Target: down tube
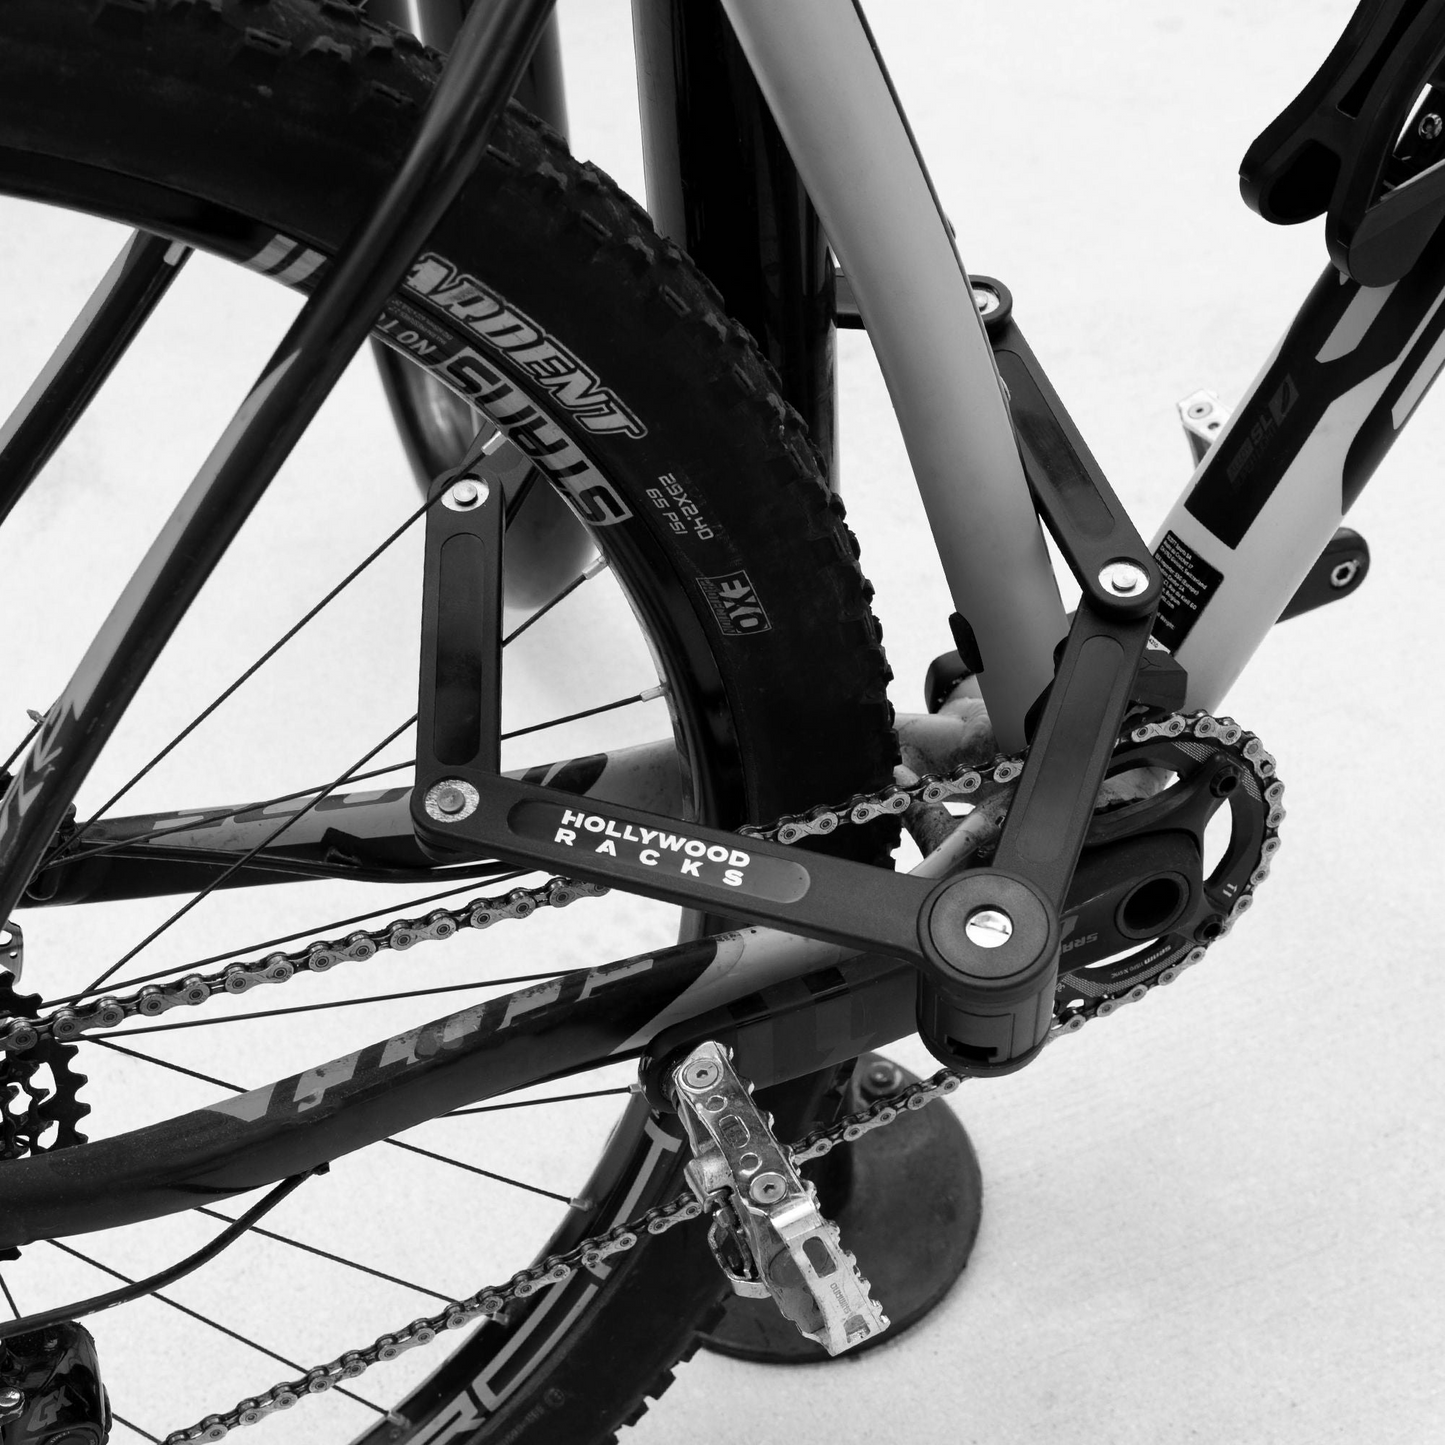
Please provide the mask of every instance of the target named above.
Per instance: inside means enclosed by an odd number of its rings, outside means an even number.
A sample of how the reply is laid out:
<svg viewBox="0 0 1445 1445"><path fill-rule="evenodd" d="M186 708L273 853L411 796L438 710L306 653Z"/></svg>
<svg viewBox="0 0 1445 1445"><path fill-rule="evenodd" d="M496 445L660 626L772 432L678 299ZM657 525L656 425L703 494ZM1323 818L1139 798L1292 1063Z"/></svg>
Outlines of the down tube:
<svg viewBox="0 0 1445 1445"><path fill-rule="evenodd" d="M1280 614L1430 386L1445 359L1445 241L1445 230L1437 234L1411 272L1392 285L1368 289L1327 267L1276 349L1194 474L1152 544L1166 583L1154 634L1189 671L1188 706L1215 710Z"/></svg>
<svg viewBox="0 0 1445 1445"><path fill-rule="evenodd" d="M955 606L973 630L984 665L979 681L998 740L1006 750L1023 746L1025 712L1053 677L1053 649L1066 630L1064 612L1020 461L1006 405L966 272L866 23L853 0L724 0L724 6L855 295L894 405Z"/></svg>

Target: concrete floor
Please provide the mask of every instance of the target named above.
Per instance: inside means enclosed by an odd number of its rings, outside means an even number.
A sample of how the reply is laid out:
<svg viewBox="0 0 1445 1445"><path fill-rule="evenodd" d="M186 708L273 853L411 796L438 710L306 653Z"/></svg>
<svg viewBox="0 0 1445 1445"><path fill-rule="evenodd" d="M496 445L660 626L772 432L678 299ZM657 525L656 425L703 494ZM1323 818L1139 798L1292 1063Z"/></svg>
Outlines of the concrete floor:
<svg viewBox="0 0 1445 1445"><path fill-rule="evenodd" d="M958 1095L987 1179L984 1223L969 1271L942 1307L915 1331L861 1359L785 1372L700 1355L627 1440L818 1445L874 1439L1067 1445L1099 1441L1391 1442L1436 1438L1444 1415L1439 1357L1445 1338L1440 1092L1445 1073L1434 995L1444 773L1438 755L1441 504L1435 487L1445 422L1428 401L1350 518L1372 546L1375 570L1357 598L1277 629L1226 705L1274 751L1288 788L1284 848L1250 918L1176 987L1060 1045L1024 1073ZM1325 261L1320 225L1270 229L1241 204L1233 176L1246 145L1321 60L1352 7L1343 0L994 6L878 0L869 15L970 266L1009 283L1021 325L1142 532L1150 536L1190 471L1172 403L1202 385L1236 400ZM0 542L0 602L10 618L40 594L54 600L46 632L5 630L6 713L46 702L295 308L272 288L198 261L37 494ZM284 624L288 599L312 599L395 511L400 464L367 360L352 372L278 484L271 531L247 536L119 747L125 757L235 667L212 656L217 628L263 646ZM917 710L925 665L947 646L948 598L927 547L896 427L865 337L840 337L844 490L886 629L899 708ZM248 794L279 748L307 780L397 722L335 662L342 633L326 634L251 703L203 764L182 761L155 803ZM117 247L108 228L6 208L1 241L10 327L0 403L14 398ZM625 2L562 0L575 147L641 194ZM182 1350L193 1366L116 1396L123 1410L161 1433L277 1378L266 1362L234 1376L151 1308L98 1327L106 1360L142 1368ZM377 673L407 677L414 664L411 556L401 551L358 614ZM436 1182L420 1178L391 1196L381 1222L427 1220L432 1250L404 1268L456 1269L451 1242L470 1217ZM667 917L646 907L589 916L584 937L553 931L550 946L616 956L666 937ZM221 1277L232 1307L247 1318L280 1293L316 1305L321 1291L275 1261L247 1258ZM646 658L568 656L561 631L524 687L526 706L552 706L585 671L643 668ZM242 1049L232 1076L251 1084L340 1051L330 1035L278 1029L261 1056ZM318 1194L302 1219L321 1240L359 1230L373 1178L359 1164L341 1201ZM82 957L111 946L112 919L36 923L33 956ZM571 1139L514 1131L504 1142L519 1168L573 1165ZM68 1280L28 1255L10 1277L26 1306ZM346 503L318 520L307 484L322 473L343 479ZM320 1359L347 1343L299 1324L284 1347ZM203 1101L166 1077L155 1095L126 1105L166 1112ZM190 942L222 923L271 930L231 895ZM327 705L299 737L286 712L300 686ZM46 521L67 530L65 583L37 540ZM327 1421L296 1411L265 1437L319 1438ZM168 1056L206 1068L209 1054L182 1034ZM534 939L501 944L509 962L526 963ZM139 907L122 918L126 937L153 918ZM180 1236L143 1240L159 1263ZM897 1057L931 1069L915 1040ZM583 1118L578 1144L606 1118Z"/></svg>

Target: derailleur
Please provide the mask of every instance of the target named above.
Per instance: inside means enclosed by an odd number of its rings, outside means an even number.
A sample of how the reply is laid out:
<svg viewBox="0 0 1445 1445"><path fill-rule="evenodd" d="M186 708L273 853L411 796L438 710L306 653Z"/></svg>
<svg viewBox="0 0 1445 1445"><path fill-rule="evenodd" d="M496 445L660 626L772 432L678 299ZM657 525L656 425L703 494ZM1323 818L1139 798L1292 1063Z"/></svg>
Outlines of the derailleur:
<svg viewBox="0 0 1445 1445"><path fill-rule="evenodd" d="M701 1205L714 1213L708 1243L737 1295L773 1299L782 1314L804 1334L835 1356L884 1331L890 1322L873 1299L852 1255L842 1248L837 1227L819 1212L815 1187L800 1177L789 1153L772 1132L771 1119L757 1108L749 1087L733 1069L728 1048L711 1040L696 1047L673 1071L672 1082L679 1113L695 1154L684 1172Z"/></svg>
<svg viewBox="0 0 1445 1445"><path fill-rule="evenodd" d="M103 1445L110 1435L112 1417L107 1393L101 1381L94 1341L85 1327L73 1322L57 1322L36 1331L0 1341L0 1445Z"/></svg>

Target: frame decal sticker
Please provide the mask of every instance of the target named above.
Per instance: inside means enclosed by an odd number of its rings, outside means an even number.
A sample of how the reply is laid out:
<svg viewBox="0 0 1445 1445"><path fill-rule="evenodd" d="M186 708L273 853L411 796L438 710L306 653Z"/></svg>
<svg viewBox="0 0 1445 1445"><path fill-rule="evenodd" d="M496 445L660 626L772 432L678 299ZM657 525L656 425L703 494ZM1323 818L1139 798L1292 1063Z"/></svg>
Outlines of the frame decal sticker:
<svg viewBox="0 0 1445 1445"><path fill-rule="evenodd" d="M1222 454L1205 470L1184 504L1187 511L1230 547L1236 549L1276 489L1285 472L1318 421L1318 414L1308 407L1295 412L1302 393L1293 377L1286 373L1265 398L1252 398L1248 404L1258 408L1252 421L1239 417L1217 443ZM1266 455L1278 452L1266 464Z"/></svg>
<svg viewBox="0 0 1445 1445"><path fill-rule="evenodd" d="M1163 576L1163 586L1159 609L1152 630L1153 636L1173 652L1181 645L1223 581L1223 574L1199 556L1174 531L1168 531L1153 554Z"/></svg>

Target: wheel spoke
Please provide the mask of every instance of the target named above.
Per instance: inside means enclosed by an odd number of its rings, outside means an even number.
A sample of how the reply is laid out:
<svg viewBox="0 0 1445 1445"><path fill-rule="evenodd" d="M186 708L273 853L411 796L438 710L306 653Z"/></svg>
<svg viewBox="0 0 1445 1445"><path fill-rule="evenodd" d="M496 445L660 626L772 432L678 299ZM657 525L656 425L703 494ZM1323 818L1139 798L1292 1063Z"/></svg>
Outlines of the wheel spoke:
<svg viewBox="0 0 1445 1445"><path fill-rule="evenodd" d="M154 1443L154 1445L163 1445L162 1440L113 1410L111 1412L113 1420L143 1438Z"/></svg>
<svg viewBox="0 0 1445 1445"><path fill-rule="evenodd" d="M290 815L258 844L228 867L87 986L84 992L89 993L94 991L201 902L230 877L349 779L351 775L415 723L417 714L413 714L295 814Z"/></svg>
<svg viewBox="0 0 1445 1445"><path fill-rule="evenodd" d="M386 1138L380 1142L402 1150L424 1156L466 1171L571 1205L574 1201L567 1196L475 1166L394 1138ZM109 1039L92 1036L91 1041L132 1057L188 1076L238 1094L248 1092L244 1087L199 1072L183 1066L126 1048Z"/></svg>
<svg viewBox="0 0 1445 1445"><path fill-rule="evenodd" d="M582 1099L631 1094L631 1086L616 1087L527 1100L514 1101L455 1109L439 1117L452 1118L519 1108L524 1108Z"/></svg>
<svg viewBox="0 0 1445 1445"><path fill-rule="evenodd" d="M537 467L533 466L528 471L522 482L506 505L503 520L504 530L512 524L540 477L540 473Z"/></svg>
<svg viewBox="0 0 1445 1445"><path fill-rule="evenodd" d="M537 610L531 614L511 633L503 638L501 645L503 649L521 635L585 582L599 574L607 565L605 558L599 556L592 564Z"/></svg>
<svg viewBox="0 0 1445 1445"><path fill-rule="evenodd" d="M293 1238L265 1228L259 1225L252 1225L247 1231L334 1262L338 1264L445 1302L452 1302L455 1296L425 1287ZM195 1212L231 1224L236 1222L234 1218L225 1215L212 1207L200 1206Z"/></svg>
<svg viewBox="0 0 1445 1445"><path fill-rule="evenodd" d="M81 861L131 847L147 847L157 840L176 833L194 832L200 823L210 823L232 818L243 812L267 809L281 803L310 796L321 791L325 785L316 785L264 800L250 802L228 809L192 814L183 822L139 836L120 839L64 853L42 867L41 872L49 868ZM352 774L346 781L358 782L413 766L415 758L402 761L367 771Z"/></svg>
<svg viewBox="0 0 1445 1445"><path fill-rule="evenodd" d="M0 1290L3 1294L7 1304L11 1311L14 1318L21 1319L21 1313L5 1278L0 1274Z"/></svg>
<svg viewBox="0 0 1445 1445"><path fill-rule="evenodd" d="M570 1197L508 1176L503 1175L397 1139L390 1138L382 1141L393 1146L519 1189L570 1205L575 1203Z"/></svg>
<svg viewBox="0 0 1445 1445"><path fill-rule="evenodd" d="M32 718L32 726L19 743L0 766L0 772L8 771L10 767L34 738L44 720L44 714L30 710L28 715Z"/></svg>
<svg viewBox="0 0 1445 1445"><path fill-rule="evenodd" d="M181 965L176 965L128 980L128 985L133 986L184 973L246 953L257 952L299 939L329 932L390 913L406 913L430 903L469 891L477 885L473 879L454 888L394 905L390 905L267 940L238 947ZM69 1004L90 996L92 989L46 1001L52 1005ZM526 875L521 871L501 874L489 881L494 883L510 881Z"/></svg>
<svg viewBox="0 0 1445 1445"><path fill-rule="evenodd" d="M302 1374L306 1373L306 1367L251 1338L156 1290L149 1296L176 1310ZM96 1269L128 1284L137 1283L133 1278L56 1239L48 1239L47 1243ZM390 1411L337 1384L335 1391L386 1417Z"/></svg>
<svg viewBox="0 0 1445 1445"><path fill-rule="evenodd" d="M235 1093L247 1093L245 1088L166 1060L160 1059L122 1046L109 1039L97 1036L88 1036L89 1041L142 1061L158 1066Z"/></svg>
<svg viewBox="0 0 1445 1445"><path fill-rule="evenodd" d="M500 740L505 741L646 701L662 696L665 689L659 684L628 697L502 734Z"/></svg>
<svg viewBox="0 0 1445 1445"><path fill-rule="evenodd" d="M157 753L92 815L80 831L82 833L96 822L232 695L272 657L423 516L432 504L428 500L413 513L270 647Z"/></svg>
<svg viewBox="0 0 1445 1445"><path fill-rule="evenodd" d="M386 994L336 1000L248 1013L180 1021L167 1024L128 1029L120 1037L131 1037L173 1030L252 1021L262 1019L440 994L510 985L554 978L585 970L553 971L439 986Z"/></svg>

